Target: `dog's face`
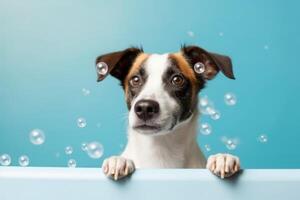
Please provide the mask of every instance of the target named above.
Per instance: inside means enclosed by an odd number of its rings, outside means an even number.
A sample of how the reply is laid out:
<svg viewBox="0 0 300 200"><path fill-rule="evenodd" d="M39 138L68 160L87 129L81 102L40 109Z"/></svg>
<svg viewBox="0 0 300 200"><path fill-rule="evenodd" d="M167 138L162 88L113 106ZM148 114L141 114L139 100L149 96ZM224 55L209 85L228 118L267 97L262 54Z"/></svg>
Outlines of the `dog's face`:
<svg viewBox="0 0 300 200"><path fill-rule="evenodd" d="M129 127L140 133L150 135L159 135L169 133L188 120L197 112L198 92L204 87L206 80L212 79L220 70L228 77L234 79L230 58L226 56L210 53L199 47L195 46L183 47L178 53L160 54L145 54L142 49L134 48L125 49L124 51L115 52L99 56L96 61L98 75L98 81L103 80L108 73L120 80L125 92L126 100L129 111ZM102 70L103 66L107 66L107 70Z"/></svg>

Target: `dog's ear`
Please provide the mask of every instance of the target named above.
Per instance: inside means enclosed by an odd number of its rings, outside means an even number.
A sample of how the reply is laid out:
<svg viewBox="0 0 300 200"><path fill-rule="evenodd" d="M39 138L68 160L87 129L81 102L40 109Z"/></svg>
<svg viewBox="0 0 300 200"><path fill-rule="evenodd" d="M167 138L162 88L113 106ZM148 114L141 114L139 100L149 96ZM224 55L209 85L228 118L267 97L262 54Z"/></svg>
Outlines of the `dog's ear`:
<svg viewBox="0 0 300 200"><path fill-rule="evenodd" d="M124 80L132 65L135 59L138 55L139 54L143 52L143 50L139 48L129 48L122 51L113 52L106 54L98 56L96 60L96 68L98 77L97 82L101 81L109 74L110 74L121 81L123 81Z"/></svg>
<svg viewBox="0 0 300 200"><path fill-rule="evenodd" d="M193 69L197 76L197 77L202 76L204 79L209 80L213 79L219 71L223 71L221 72L227 77L231 79L235 79L233 72L232 67L231 59L227 56L209 52L197 46L182 46L181 50L183 54ZM203 67L200 70L199 67ZM195 69L198 67L199 70Z"/></svg>

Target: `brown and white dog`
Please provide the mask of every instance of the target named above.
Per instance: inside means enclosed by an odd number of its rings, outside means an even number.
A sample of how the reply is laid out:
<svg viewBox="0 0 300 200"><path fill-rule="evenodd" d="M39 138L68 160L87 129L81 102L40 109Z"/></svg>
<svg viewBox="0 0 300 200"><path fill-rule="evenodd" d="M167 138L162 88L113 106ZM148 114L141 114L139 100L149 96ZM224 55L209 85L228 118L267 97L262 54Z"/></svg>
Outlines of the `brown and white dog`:
<svg viewBox="0 0 300 200"><path fill-rule="evenodd" d="M228 154L218 154L210 156L207 162L197 143L197 120L199 113L197 105L198 101L198 94L205 85L206 81L212 79L220 71L229 78L234 79L231 61L229 57L209 52L197 46L183 46L180 51L176 53L158 54L150 54L144 53L142 49L136 48L129 48L122 51L114 52L99 56L96 60L97 67L102 67L106 65L107 69L98 70L98 81L103 80L108 73L120 80L125 93L126 100L129 111L128 142L124 151L120 156L113 156L104 160L102 168L104 173L108 176L116 180L124 177L134 172L134 168L207 168L215 174L222 178L230 176L237 172L241 166L238 157ZM194 66L196 63L200 63L204 68L200 74Z"/></svg>

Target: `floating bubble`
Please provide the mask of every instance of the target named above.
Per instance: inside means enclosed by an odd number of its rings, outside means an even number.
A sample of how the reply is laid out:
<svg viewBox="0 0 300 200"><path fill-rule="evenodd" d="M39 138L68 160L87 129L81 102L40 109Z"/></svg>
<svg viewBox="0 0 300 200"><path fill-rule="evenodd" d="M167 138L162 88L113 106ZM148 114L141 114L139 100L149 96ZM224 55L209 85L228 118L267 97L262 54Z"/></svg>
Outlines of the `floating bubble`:
<svg viewBox="0 0 300 200"><path fill-rule="evenodd" d="M232 150L236 149L237 146L239 142L240 141L236 138L228 138L224 136L221 138L221 140L225 145L227 149Z"/></svg>
<svg viewBox="0 0 300 200"><path fill-rule="evenodd" d="M233 140L229 139L226 141L226 145L227 149L232 150L236 149L237 145Z"/></svg>
<svg viewBox="0 0 300 200"><path fill-rule="evenodd" d="M108 72L108 65L104 62L99 62L96 67L97 69L97 73L101 75L106 75Z"/></svg>
<svg viewBox="0 0 300 200"><path fill-rule="evenodd" d="M211 151L211 149L210 145L206 144L205 143L204 147L207 152Z"/></svg>
<svg viewBox="0 0 300 200"><path fill-rule="evenodd" d="M86 144L85 142L81 144L81 148L83 151L87 151L87 145L88 147L87 142Z"/></svg>
<svg viewBox="0 0 300 200"><path fill-rule="evenodd" d="M195 35L193 31L188 31L187 34L189 37L194 37Z"/></svg>
<svg viewBox="0 0 300 200"><path fill-rule="evenodd" d="M218 111L213 109L213 110L210 111L210 115L211 119L216 120L220 119L221 115L222 114Z"/></svg>
<svg viewBox="0 0 300 200"><path fill-rule="evenodd" d="M28 166L30 161L28 156L24 155L23 155L19 157L18 161L20 166L24 167Z"/></svg>
<svg viewBox="0 0 300 200"><path fill-rule="evenodd" d="M73 153L73 148L71 146L67 146L66 148L65 146L65 154L70 155Z"/></svg>
<svg viewBox="0 0 300 200"><path fill-rule="evenodd" d="M84 89L83 87L82 92L84 96L88 96L90 94L90 90L89 90L85 88Z"/></svg>
<svg viewBox="0 0 300 200"><path fill-rule="evenodd" d="M223 32L219 32L219 36L221 37L225 34Z"/></svg>
<svg viewBox="0 0 300 200"><path fill-rule="evenodd" d="M98 158L102 157L104 149L102 144L101 144L97 142L92 142L88 144L87 147L87 153L89 156L90 157L94 159L98 159Z"/></svg>
<svg viewBox="0 0 300 200"><path fill-rule="evenodd" d="M210 102L210 101L207 96L203 96L205 97L201 97L200 100L200 106L207 107L205 106L209 106Z"/></svg>
<svg viewBox="0 0 300 200"><path fill-rule="evenodd" d="M3 166L9 166L11 163L11 158L8 154L4 154L0 156L0 164Z"/></svg>
<svg viewBox="0 0 300 200"><path fill-rule="evenodd" d="M214 109L214 105L213 104L209 99L207 96L202 96L204 97L200 97L199 105L200 111L202 114L206 115L210 115Z"/></svg>
<svg viewBox="0 0 300 200"><path fill-rule="evenodd" d="M232 106L236 104L237 102L236 96L232 93L226 93L224 96L224 100L227 105Z"/></svg>
<svg viewBox="0 0 300 200"><path fill-rule="evenodd" d="M77 119L77 126L81 128L82 128L86 127L87 123L85 119L81 117Z"/></svg>
<svg viewBox="0 0 300 200"><path fill-rule="evenodd" d="M207 123L203 123L201 124L200 125L200 131L203 135L207 135L211 134L212 130L211 125Z"/></svg>
<svg viewBox="0 0 300 200"><path fill-rule="evenodd" d="M261 134L258 138L259 142L264 143L266 143L268 140L268 138L266 134Z"/></svg>
<svg viewBox="0 0 300 200"><path fill-rule="evenodd" d="M56 158L59 158L60 157L60 153L58 152L56 152L55 155Z"/></svg>
<svg viewBox="0 0 300 200"><path fill-rule="evenodd" d="M221 117L221 113L217 110L214 107L213 102L206 96L204 96L200 98L199 109L200 107L200 112L205 115L209 115L213 120L217 120Z"/></svg>
<svg viewBox="0 0 300 200"><path fill-rule="evenodd" d="M31 131L29 135L30 140L32 144L36 145L40 145L44 143L45 141L45 135L43 131L39 129L35 129Z"/></svg>
<svg viewBox="0 0 300 200"><path fill-rule="evenodd" d="M205 66L202 62L198 62L196 63L195 63L194 67L194 71L198 74L202 74L205 70Z"/></svg>
<svg viewBox="0 0 300 200"><path fill-rule="evenodd" d="M68 167L73 168L75 168L77 164L76 161L77 160L71 159L68 161Z"/></svg>

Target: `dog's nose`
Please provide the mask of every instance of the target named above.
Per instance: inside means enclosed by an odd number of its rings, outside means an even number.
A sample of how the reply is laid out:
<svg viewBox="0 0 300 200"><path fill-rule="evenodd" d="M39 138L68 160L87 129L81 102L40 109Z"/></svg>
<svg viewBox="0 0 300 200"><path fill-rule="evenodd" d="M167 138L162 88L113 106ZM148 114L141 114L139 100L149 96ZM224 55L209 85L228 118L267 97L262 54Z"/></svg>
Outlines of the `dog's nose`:
<svg viewBox="0 0 300 200"><path fill-rule="evenodd" d="M159 112L159 105L156 101L150 100L138 100L140 101L136 102L134 109L135 112L138 117L139 118L143 120L148 120L155 117Z"/></svg>

